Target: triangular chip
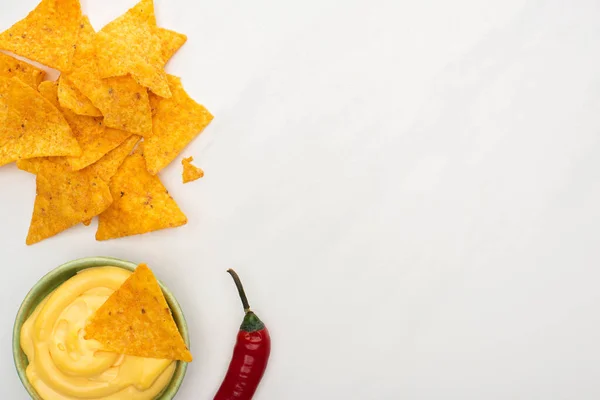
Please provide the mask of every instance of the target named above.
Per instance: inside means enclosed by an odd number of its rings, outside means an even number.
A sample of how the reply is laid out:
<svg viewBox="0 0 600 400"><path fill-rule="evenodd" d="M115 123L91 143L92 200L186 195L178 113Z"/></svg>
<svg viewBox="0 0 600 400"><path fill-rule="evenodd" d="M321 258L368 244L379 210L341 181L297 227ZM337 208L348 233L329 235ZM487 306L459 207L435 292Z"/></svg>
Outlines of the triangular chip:
<svg viewBox="0 0 600 400"><path fill-rule="evenodd" d="M32 219L26 243L30 245L55 235L73 226L90 219L104 211L113 202L107 183L91 172L86 170L73 172L52 162L46 162L39 169L36 180L36 197Z"/></svg>
<svg viewBox="0 0 600 400"><path fill-rule="evenodd" d="M171 228L187 224L187 219L161 182L159 178L148 173L143 156L137 152L128 157L123 163L120 168L110 181L110 189L115 202L103 213L99 217L99 223L96 235L96 240L104 240L146 233L167 228Z"/></svg>
<svg viewBox="0 0 600 400"><path fill-rule="evenodd" d="M101 118L78 115L67 109L62 109L63 114L70 126L82 150L81 155L77 157L68 157L68 162L72 170L80 170L92 164L117 147L133 134L132 133L105 127ZM58 99L58 82L54 81L45 81L39 87L40 93L57 108L61 109Z"/></svg>
<svg viewBox="0 0 600 400"><path fill-rule="evenodd" d="M106 78L131 74L139 84L150 89L154 93L162 97L170 97L170 92L164 68L165 61L163 57L160 38L156 33L157 29L154 16L154 6L152 0L141 0L138 4L119 17L102 28L96 36L95 43L97 53L98 65L101 77Z"/></svg>
<svg viewBox="0 0 600 400"><path fill-rule="evenodd" d="M58 82L58 96L60 104L62 107L70 110L76 114L95 117L101 117L102 115L101 111L93 105L90 99L83 95L68 79L65 75L61 75Z"/></svg>
<svg viewBox="0 0 600 400"><path fill-rule="evenodd" d="M87 17L83 17L81 23L81 29L77 49L73 61L72 71L66 75L67 80L60 84L67 85L72 84L81 94L89 99L95 107L99 109L103 116L105 126L143 135L150 134L152 129L152 118L147 90L139 84L129 75L102 79L97 66L95 48L93 43L96 35Z"/></svg>
<svg viewBox="0 0 600 400"><path fill-rule="evenodd" d="M191 164L193 161L193 157L191 157L182 159L183 171L182 177L183 179L183 184L188 183L194 181L203 177L204 176L204 172L202 169Z"/></svg>
<svg viewBox="0 0 600 400"><path fill-rule="evenodd" d="M136 135L132 135L118 147L110 152L97 162L87 168L95 171L95 173L108 183L116 173L124 161L130 154L141 138Z"/></svg>
<svg viewBox="0 0 600 400"><path fill-rule="evenodd" d="M79 30L79 24L81 16L81 8L79 0L42 0L40 4L24 19L16 23L12 27L0 34L0 49L6 50L64 72L70 68Z"/></svg>
<svg viewBox="0 0 600 400"><path fill-rule="evenodd" d="M172 316L171 311L159 285L151 270L144 264L140 264L133 273L107 300L96 312L91 318L85 329L85 338L99 341L104 350L120 354L149 358L176 360L191 362L192 356L185 343Z"/></svg>
<svg viewBox="0 0 600 400"><path fill-rule="evenodd" d="M6 78L0 77L0 166L20 159L51 156L78 156L82 153L69 125L59 110L35 90L21 81L17 78Z"/></svg>
<svg viewBox="0 0 600 400"><path fill-rule="evenodd" d="M45 75L44 71L18 59L0 52L0 76L9 78L12 77L16 77L33 88L37 88L40 83L43 79Z"/></svg>
<svg viewBox="0 0 600 400"><path fill-rule="evenodd" d="M187 36L183 34L163 28L157 28L156 34L157 34L161 41L163 63L166 64L169 60L183 45L187 40Z"/></svg>
<svg viewBox="0 0 600 400"><path fill-rule="evenodd" d="M172 92L172 97L168 99L162 99L158 102L153 120L153 134L144 142L144 153L147 162L148 170L151 174L156 174L174 160L183 149L209 124L213 117L207 109L190 98L183 88L180 78L168 75L169 82Z"/></svg>

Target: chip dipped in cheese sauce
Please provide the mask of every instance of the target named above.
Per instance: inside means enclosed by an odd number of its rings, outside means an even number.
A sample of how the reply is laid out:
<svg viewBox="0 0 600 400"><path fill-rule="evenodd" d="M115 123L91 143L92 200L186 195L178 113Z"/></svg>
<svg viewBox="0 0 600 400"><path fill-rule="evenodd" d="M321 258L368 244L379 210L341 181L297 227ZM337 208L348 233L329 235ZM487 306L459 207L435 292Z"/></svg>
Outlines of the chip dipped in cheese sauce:
<svg viewBox="0 0 600 400"><path fill-rule="evenodd" d="M84 270L65 282L43 300L24 324L21 331L21 345L30 362L25 374L43 400L99 399L120 400L152 400L168 385L174 372L176 364L170 360L136 357L102 351L100 342L84 339L86 322L114 291L118 289L132 272L116 267L99 267Z"/></svg>

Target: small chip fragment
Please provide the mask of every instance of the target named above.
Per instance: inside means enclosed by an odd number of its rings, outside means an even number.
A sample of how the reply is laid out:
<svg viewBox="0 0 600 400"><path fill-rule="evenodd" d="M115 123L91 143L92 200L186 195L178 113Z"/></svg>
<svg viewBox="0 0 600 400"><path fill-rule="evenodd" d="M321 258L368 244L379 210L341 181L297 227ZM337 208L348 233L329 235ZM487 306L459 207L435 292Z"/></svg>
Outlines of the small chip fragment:
<svg viewBox="0 0 600 400"><path fill-rule="evenodd" d="M96 240L104 240L146 233L167 228L171 228L187 224L187 219L161 182L159 178L148 173L143 156L137 150L125 160L110 182L110 189L115 202L104 212L99 217L99 223L96 235Z"/></svg>
<svg viewBox="0 0 600 400"><path fill-rule="evenodd" d="M87 17L83 17L81 23L81 30L76 53L74 55L72 71L66 74L67 81L63 82L64 85L71 84L84 96L88 98L96 108L98 108L104 117L105 126L142 135L150 135L152 128L152 118L147 90L136 82L130 75L102 79L97 65L95 48L93 43L96 35Z"/></svg>
<svg viewBox="0 0 600 400"><path fill-rule="evenodd" d="M113 201L107 183L89 171L71 171L55 163L47 162L39 169L36 180L36 196L33 214L26 242L29 245L36 243L53 236L73 226L90 219L106 210Z"/></svg>
<svg viewBox="0 0 600 400"><path fill-rule="evenodd" d="M16 77L33 88L36 89L44 78L45 72L25 62L0 52L0 76L9 78L12 77Z"/></svg>
<svg viewBox="0 0 600 400"><path fill-rule="evenodd" d="M68 79L65 75L60 75L58 82L58 97L61 107L68 109L76 114L95 117L101 117L102 115L101 111L93 105L90 99L83 95Z"/></svg>
<svg viewBox="0 0 600 400"><path fill-rule="evenodd" d="M65 118L69 124L82 150L81 155L77 157L68 157L68 162L72 170L80 170L92 164L117 147L133 134L133 133L104 127L102 119L75 114L71 110L61 109L58 98L58 82L54 81L46 81L39 85L39 90L42 95L56 107L62 111Z"/></svg>
<svg viewBox="0 0 600 400"><path fill-rule="evenodd" d="M156 94L167 99L171 94L164 67L165 62L161 46L161 40L158 35L154 14L153 0L141 0L138 4L116 19L103 27L96 36L94 41L100 75L103 78L122 76L129 74L141 85L149 89Z"/></svg>
<svg viewBox="0 0 600 400"><path fill-rule="evenodd" d="M22 20L0 34L0 49L7 50L60 71L66 71L70 68L79 30L79 24L81 17L81 8L79 0L42 0L40 4Z"/></svg>
<svg viewBox="0 0 600 400"><path fill-rule="evenodd" d="M193 157L191 157L182 159L183 171L182 177L183 179L183 184L188 183L194 181L203 177L204 176L204 172L202 169L191 164L193 161Z"/></svg>
<svg viewBox="0 0 600 400"><path fill-rule="evenodd" d="M146 264L140 264L133 273L107 300L96 312L91 318L85 329L85 338L96 340L102 344L104 350L126 355L191 362L192 356L173 318L171 311L157 280Z"/></svg>
<svg viewBox="0 0 600 400"><path fill-rule="evenodd" d="M17 78L8 78L0 77L0 166L21 159L51 156L78 156L82 153L80 147L69 125L59 110L49 102L38 92Z"/></svg>
<svg viewBox="0 0 600 400"><path fill-rule="evenodd" d="M151 174L156 174L173 161L184 148L212 121L213 117L207 109L190 98L183 88L180 78L168 75L169 82L172 92L171 98L158 101L153 119L153 134L145 140L144 145L145 154L148 170Z"/></svg>

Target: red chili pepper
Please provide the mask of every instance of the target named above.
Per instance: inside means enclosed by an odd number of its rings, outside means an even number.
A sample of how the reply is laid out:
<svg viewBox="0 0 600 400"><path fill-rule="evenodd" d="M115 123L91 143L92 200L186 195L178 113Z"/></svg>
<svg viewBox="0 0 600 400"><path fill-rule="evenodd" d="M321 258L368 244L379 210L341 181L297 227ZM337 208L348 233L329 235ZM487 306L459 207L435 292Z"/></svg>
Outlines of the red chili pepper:
<svg viewBox="0 0 600 400"><path fill-rule="evenodd" d="M251 310L240 279L233 269L227 271L232 277L238 290L245 312L245 316L237 336L237 341L227 373L222 384L213 400L251 400L261 380L267 366L271 345L270 335L264 324Z"/></svg>

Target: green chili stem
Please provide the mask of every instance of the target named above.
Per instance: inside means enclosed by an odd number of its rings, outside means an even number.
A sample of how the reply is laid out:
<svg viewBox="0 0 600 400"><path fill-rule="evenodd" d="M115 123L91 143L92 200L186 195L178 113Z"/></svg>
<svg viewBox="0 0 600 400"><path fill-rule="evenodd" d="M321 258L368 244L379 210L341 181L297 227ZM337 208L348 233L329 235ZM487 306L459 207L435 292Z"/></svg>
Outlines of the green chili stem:
<svg viewBox="0 0 600 400"><path fill-rule="evenodd" d="M232 277L236 286L241 300L244 308L244 312L247 313L250 311L250 306L240 279L236 272L232 269L228 269L227 271Z"/></svg>

